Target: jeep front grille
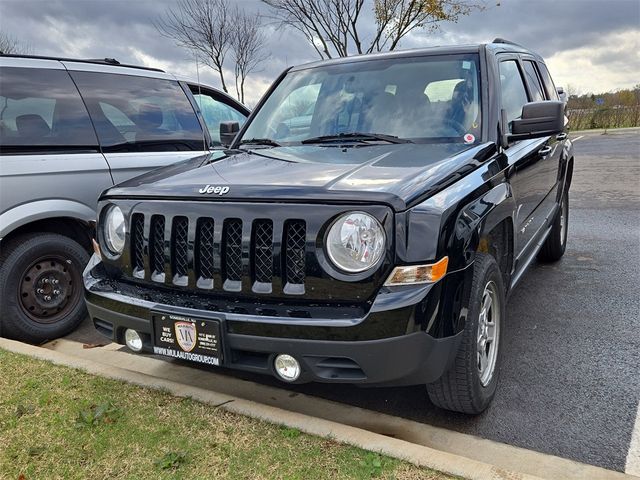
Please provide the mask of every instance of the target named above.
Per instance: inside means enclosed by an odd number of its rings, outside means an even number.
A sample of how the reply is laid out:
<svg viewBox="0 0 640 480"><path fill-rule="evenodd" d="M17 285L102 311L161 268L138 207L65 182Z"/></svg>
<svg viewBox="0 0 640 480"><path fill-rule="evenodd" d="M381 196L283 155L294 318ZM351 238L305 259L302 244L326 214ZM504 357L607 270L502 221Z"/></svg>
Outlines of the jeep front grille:
<svg viewBox="0 0 640 480"><path fill-rule="evenodd" d="M278 284L286 294L301 295L305 293L306 251L306 224L304 220L288 220L280 223L277 231L272 219L256 219L248 222L238 218L221 219L206 217L191 218L184 216L167 217L152 213L148 227L148 236L145 236L145 214L135 212L131 218L131 236L130 243L132 276L139 279L182 286L194 286L198 289L240 292L247 287L255 293L272 293L274 283ZM250 285L243 284L248 278ZM166 246L166 238L170 239Z"/></svg>

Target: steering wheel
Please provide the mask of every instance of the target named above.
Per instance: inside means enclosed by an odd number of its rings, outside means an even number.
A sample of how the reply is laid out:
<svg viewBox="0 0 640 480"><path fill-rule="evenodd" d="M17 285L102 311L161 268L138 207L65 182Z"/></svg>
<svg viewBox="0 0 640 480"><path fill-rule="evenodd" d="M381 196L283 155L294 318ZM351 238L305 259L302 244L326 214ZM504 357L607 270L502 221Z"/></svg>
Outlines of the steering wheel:
<svg viewBox="0 0 640 480"><path fill-rule="evenodd" d="M464 134L467 130L463 124L452 118L446 118L444 119L443 120L443 124L448 127L455 131L456 133L460 135Z"/></svg>

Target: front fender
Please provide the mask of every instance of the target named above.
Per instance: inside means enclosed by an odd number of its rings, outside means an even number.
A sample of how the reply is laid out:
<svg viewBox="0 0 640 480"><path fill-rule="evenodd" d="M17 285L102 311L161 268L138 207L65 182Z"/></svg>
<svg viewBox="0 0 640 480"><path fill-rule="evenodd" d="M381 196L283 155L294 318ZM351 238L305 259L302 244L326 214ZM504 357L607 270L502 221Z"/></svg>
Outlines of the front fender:
<svg viewBox="0 0 640 480"><path fill-rule="evenodd" d="M498 157L495 157L473 172L447 188L405 212L396 214L396 260L398 264L408 264L425 263L438 260L445 255L449 256L449 271L464 268L471 263L481 236L507 217L512 216L515 209L515 202L510 184L506 179Z"/></svg>
<svg viewBox="0 0 640 480"><path fill-rule="evenodd" d="M68 217L87 222L95 221L96 217L96 211L88 206L79 202L65 199L48 199L22 204L10 209L0 214L0 239L5 237L14 230L22 226L37 221L57 217Z"/></svg>

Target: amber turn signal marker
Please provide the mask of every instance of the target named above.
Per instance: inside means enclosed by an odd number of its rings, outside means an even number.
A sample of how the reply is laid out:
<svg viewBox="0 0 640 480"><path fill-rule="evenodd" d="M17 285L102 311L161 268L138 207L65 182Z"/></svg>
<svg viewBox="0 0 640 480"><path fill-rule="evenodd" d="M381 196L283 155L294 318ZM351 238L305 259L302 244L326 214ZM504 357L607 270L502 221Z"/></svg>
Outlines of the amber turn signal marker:
<svg viewBox="0 0 640 480"><path fill-rule="evenodd" d="M102 259L100 249L98 242L94 239L92 239L92 244L94 252L100 259Z"/></svg>
<svg viewBox="0 0 640 480"><path fill-rule="evenodd" d="M395 268L385 283L385 286L391 286L417 284L434 283L444 277L447 271L448 263L448 257L445 256L436 263L428 265L400 266Z"/></svg>

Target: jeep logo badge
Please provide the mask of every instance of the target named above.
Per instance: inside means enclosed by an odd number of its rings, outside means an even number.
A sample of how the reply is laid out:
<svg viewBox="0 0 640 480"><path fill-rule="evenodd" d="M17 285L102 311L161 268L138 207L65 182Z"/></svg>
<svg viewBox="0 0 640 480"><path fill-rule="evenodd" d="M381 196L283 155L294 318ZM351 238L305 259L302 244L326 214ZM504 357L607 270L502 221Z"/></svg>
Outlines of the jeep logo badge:
<svg viewBox="0 0 640 480"><path fill-rule="evenodd" d="M230 189L230 187L226 186L213 186L208 184L205 186L197 191L201 194L216 194L220 196L224 195L228 193Z"/></svg>

